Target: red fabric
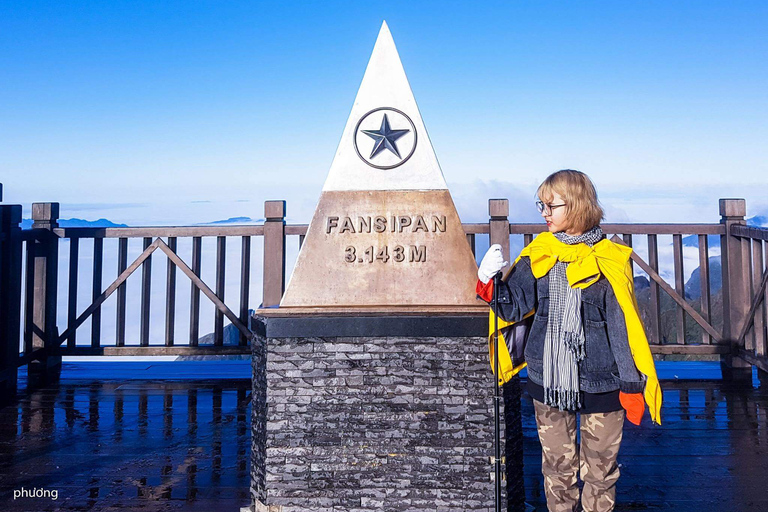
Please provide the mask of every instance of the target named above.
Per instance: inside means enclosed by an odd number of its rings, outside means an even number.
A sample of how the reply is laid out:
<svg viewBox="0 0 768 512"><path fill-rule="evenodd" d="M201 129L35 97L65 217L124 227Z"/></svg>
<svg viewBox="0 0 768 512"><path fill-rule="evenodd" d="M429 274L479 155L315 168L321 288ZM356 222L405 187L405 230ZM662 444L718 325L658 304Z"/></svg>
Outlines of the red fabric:
<svg viewBox="0 0 768 512"><path fill-rule="evenodd" d="M478 279L476 287L476 291L477 295L484 300L489 303L492 301L493 295L493 279L491 279L485 284L480 280Z"/></svg>
<svg viewBox="0 0 768 512"><path fill-rule="evenodd" d="M626 410L626 418L632 423L639 426L645 410L645 401L643 397L643 393L628 393L620 392L619 396L622 407Z"/></svg>

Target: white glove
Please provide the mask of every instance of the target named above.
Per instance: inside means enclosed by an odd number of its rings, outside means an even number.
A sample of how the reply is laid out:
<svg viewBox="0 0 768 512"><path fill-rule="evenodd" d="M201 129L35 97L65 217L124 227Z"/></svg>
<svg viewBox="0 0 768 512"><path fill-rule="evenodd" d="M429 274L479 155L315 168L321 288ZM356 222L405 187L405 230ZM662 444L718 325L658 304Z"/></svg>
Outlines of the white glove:
<svg viewBox="0 0 768 512"><path fill-rule="evenodd" d="M484 256L478 269L478 278L485 284L497 273L509 263L503 259L501 246L498 244L492 244Z"/></svg>

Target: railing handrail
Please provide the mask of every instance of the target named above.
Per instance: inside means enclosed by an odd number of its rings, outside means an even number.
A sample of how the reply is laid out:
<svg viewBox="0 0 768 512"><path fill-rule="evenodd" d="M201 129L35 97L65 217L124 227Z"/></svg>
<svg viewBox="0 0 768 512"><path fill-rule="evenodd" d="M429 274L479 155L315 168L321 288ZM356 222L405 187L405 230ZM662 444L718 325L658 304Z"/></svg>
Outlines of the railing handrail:
<svg viewBox="0 0 768 512"><path fill-rule="evenodd" d="M310 224L285 224L285 235L306 235L309 225Z"/></svg>
<svg viewBox="0 0 768 512"><path fill-rule="evenodd" d="M602 230L606 233L613 233L647 235L651 234L656 235L673 234L698 235L725 235L725 226L717 223L604 223L600 225ZM510 234L524 234L542 232L547 230L546 225L537 223L510 223Z"/></svg>
<svg viewBox="0 0 768 512"><path fill-rule="evenodd" d="M743 238L748 238L757 240L768 241L768 228L754 226L740 225L732 225L730 231L731 236Z"/></svg>
<svg viewBox="0 0 768 512"><path fill-rule="evenodd" d="M671 234L700 235L722 235L726 234L724 225L717 223L666 223L662 224L654 223L609 223L607 224L601 224L602 231L610 233L633 234L647 235L652 234L658 235Z"/></svg>
<svg viewBox="0 0 768 512"><path fill-rule="evenodd" d="M60 238L121 238L170 237L182 238L187 237L244 236L264 236L264 224L248 225L206 226L147 226L125 227L69 227L52 229L53 233ZM606 223L601 225L604 232L613 233L646 235L650 234L725 235L725 225L718 223ZM733 226L731 235L768 240L768 229L742 226ZM546 231L546 225L542 223L518 223L510 222L509 227L510 234L528 234ZM485 223L461 223L466 234L489 234L489 224ZM285 224L285 235L306 235L309 224ZM51 232L44 228L23 229L24 240L34 239L37 234Z"/></svg>

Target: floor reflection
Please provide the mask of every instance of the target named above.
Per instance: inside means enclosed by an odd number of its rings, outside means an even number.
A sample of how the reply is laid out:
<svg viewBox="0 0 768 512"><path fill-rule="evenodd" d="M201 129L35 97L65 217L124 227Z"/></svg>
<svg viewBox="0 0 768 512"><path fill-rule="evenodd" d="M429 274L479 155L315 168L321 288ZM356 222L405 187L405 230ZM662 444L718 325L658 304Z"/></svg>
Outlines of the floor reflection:
<svg viewBox="0 0 768 512"><path fill-rule="evenodd" d="M0 409L0 495L3 511L180 510L236 510L249 503L250 407L250 381L244 368L245 378L184 380L162 372L152 378L139 379L135 376L109 372L104 362L99 368L104 374L95 381L92 371L77 378L77 369L68 368L68 378L59 383L25 395L16 403ZM654 426L645 421L640 428L627 423L619 459L622 475L618 484L617 511L644 510L704 511L735 510L742 512L768 510L765 476L768 472L768 384L755 380L752 387L731 388L718 380L673 380L661 380L664 391L663 426ZM526 491L529 503L545 511L540 466L540 452L530 399L524 398L523 409ZM38 492L40 497L14 498L14 491Z"/></svg>
<svg viewBox="0 0 768 512"><path fill-rule="evenodd" d="M189 507L236 510L249 503L250 407L250 379L166 381L65 381L22 396L18 402L0 409L0 500L7 511L48 510L164 510ZM55 490L57 495L55 501L50 494ZM25 497L18 496L23 489Z"/></svg>

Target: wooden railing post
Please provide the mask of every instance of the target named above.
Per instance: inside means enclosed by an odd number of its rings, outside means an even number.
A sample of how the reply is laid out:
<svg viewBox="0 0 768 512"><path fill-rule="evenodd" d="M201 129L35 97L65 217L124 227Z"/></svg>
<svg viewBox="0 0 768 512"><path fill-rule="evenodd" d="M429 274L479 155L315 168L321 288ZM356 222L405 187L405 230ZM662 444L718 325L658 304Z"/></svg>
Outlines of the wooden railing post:
<svg viewBox="0 0 768 512"><path fill-rule="evenodd" d="M510 231L508 215L509 215L509 203L508 199L489 199L489 245L497 244L501 245L504 259L511 264L512 260L510 253Z"/></svg>
<svg viewBox="0 0 768 512"><path fill-rule="evenodd" d="M286 202L281 200L265 201L264 244L263 271L263 294L262 307L270 307L279 305L285 288L285 267L286 263L285 248L285 224Z"/></svg>
<svg viewBox="0 0 768 512"><path fill-rule="evenodd" d="M745 225L746 201L742 199L720 198L719 207L721 218L720 223L725 226L725 234L721 236L722 285L723 301L723 338L726 342L731 344L731 349L734 353L722 355L721 364L724 379L743 381L751 381L751 366L744 360L736 356L736 352L743 347L743 340L738 340L739 333L749 308L751 300L749 293L749 277L744 275L742 261L743 256L740 239L730 235L731 226L738 224Z"/></svg>
<svg viewBox="0 0 768 512"><path fill-rule="evenodd" d="M17 386L17 363L19 355L20 337L21 275L22 269L22 245L20 224L22 213L21 205L0 205L0 404L15 397Z"/></svg>
<svg viewBox="0 0 768 512"><path fill-rule="evenodd" d="M39 238L28 248L34 251L34 292L32 318L32 344L33 350L46 348L51 349L55 343L58 333L56 322L58 270L58 237L52 231L58 227L59 211L59 203L32 203L32 229L43 229L49 232ZM44 353L41 358L30 362L29 367L30 384L42 384L57 380L61 369L61 357Z"/></svg>

